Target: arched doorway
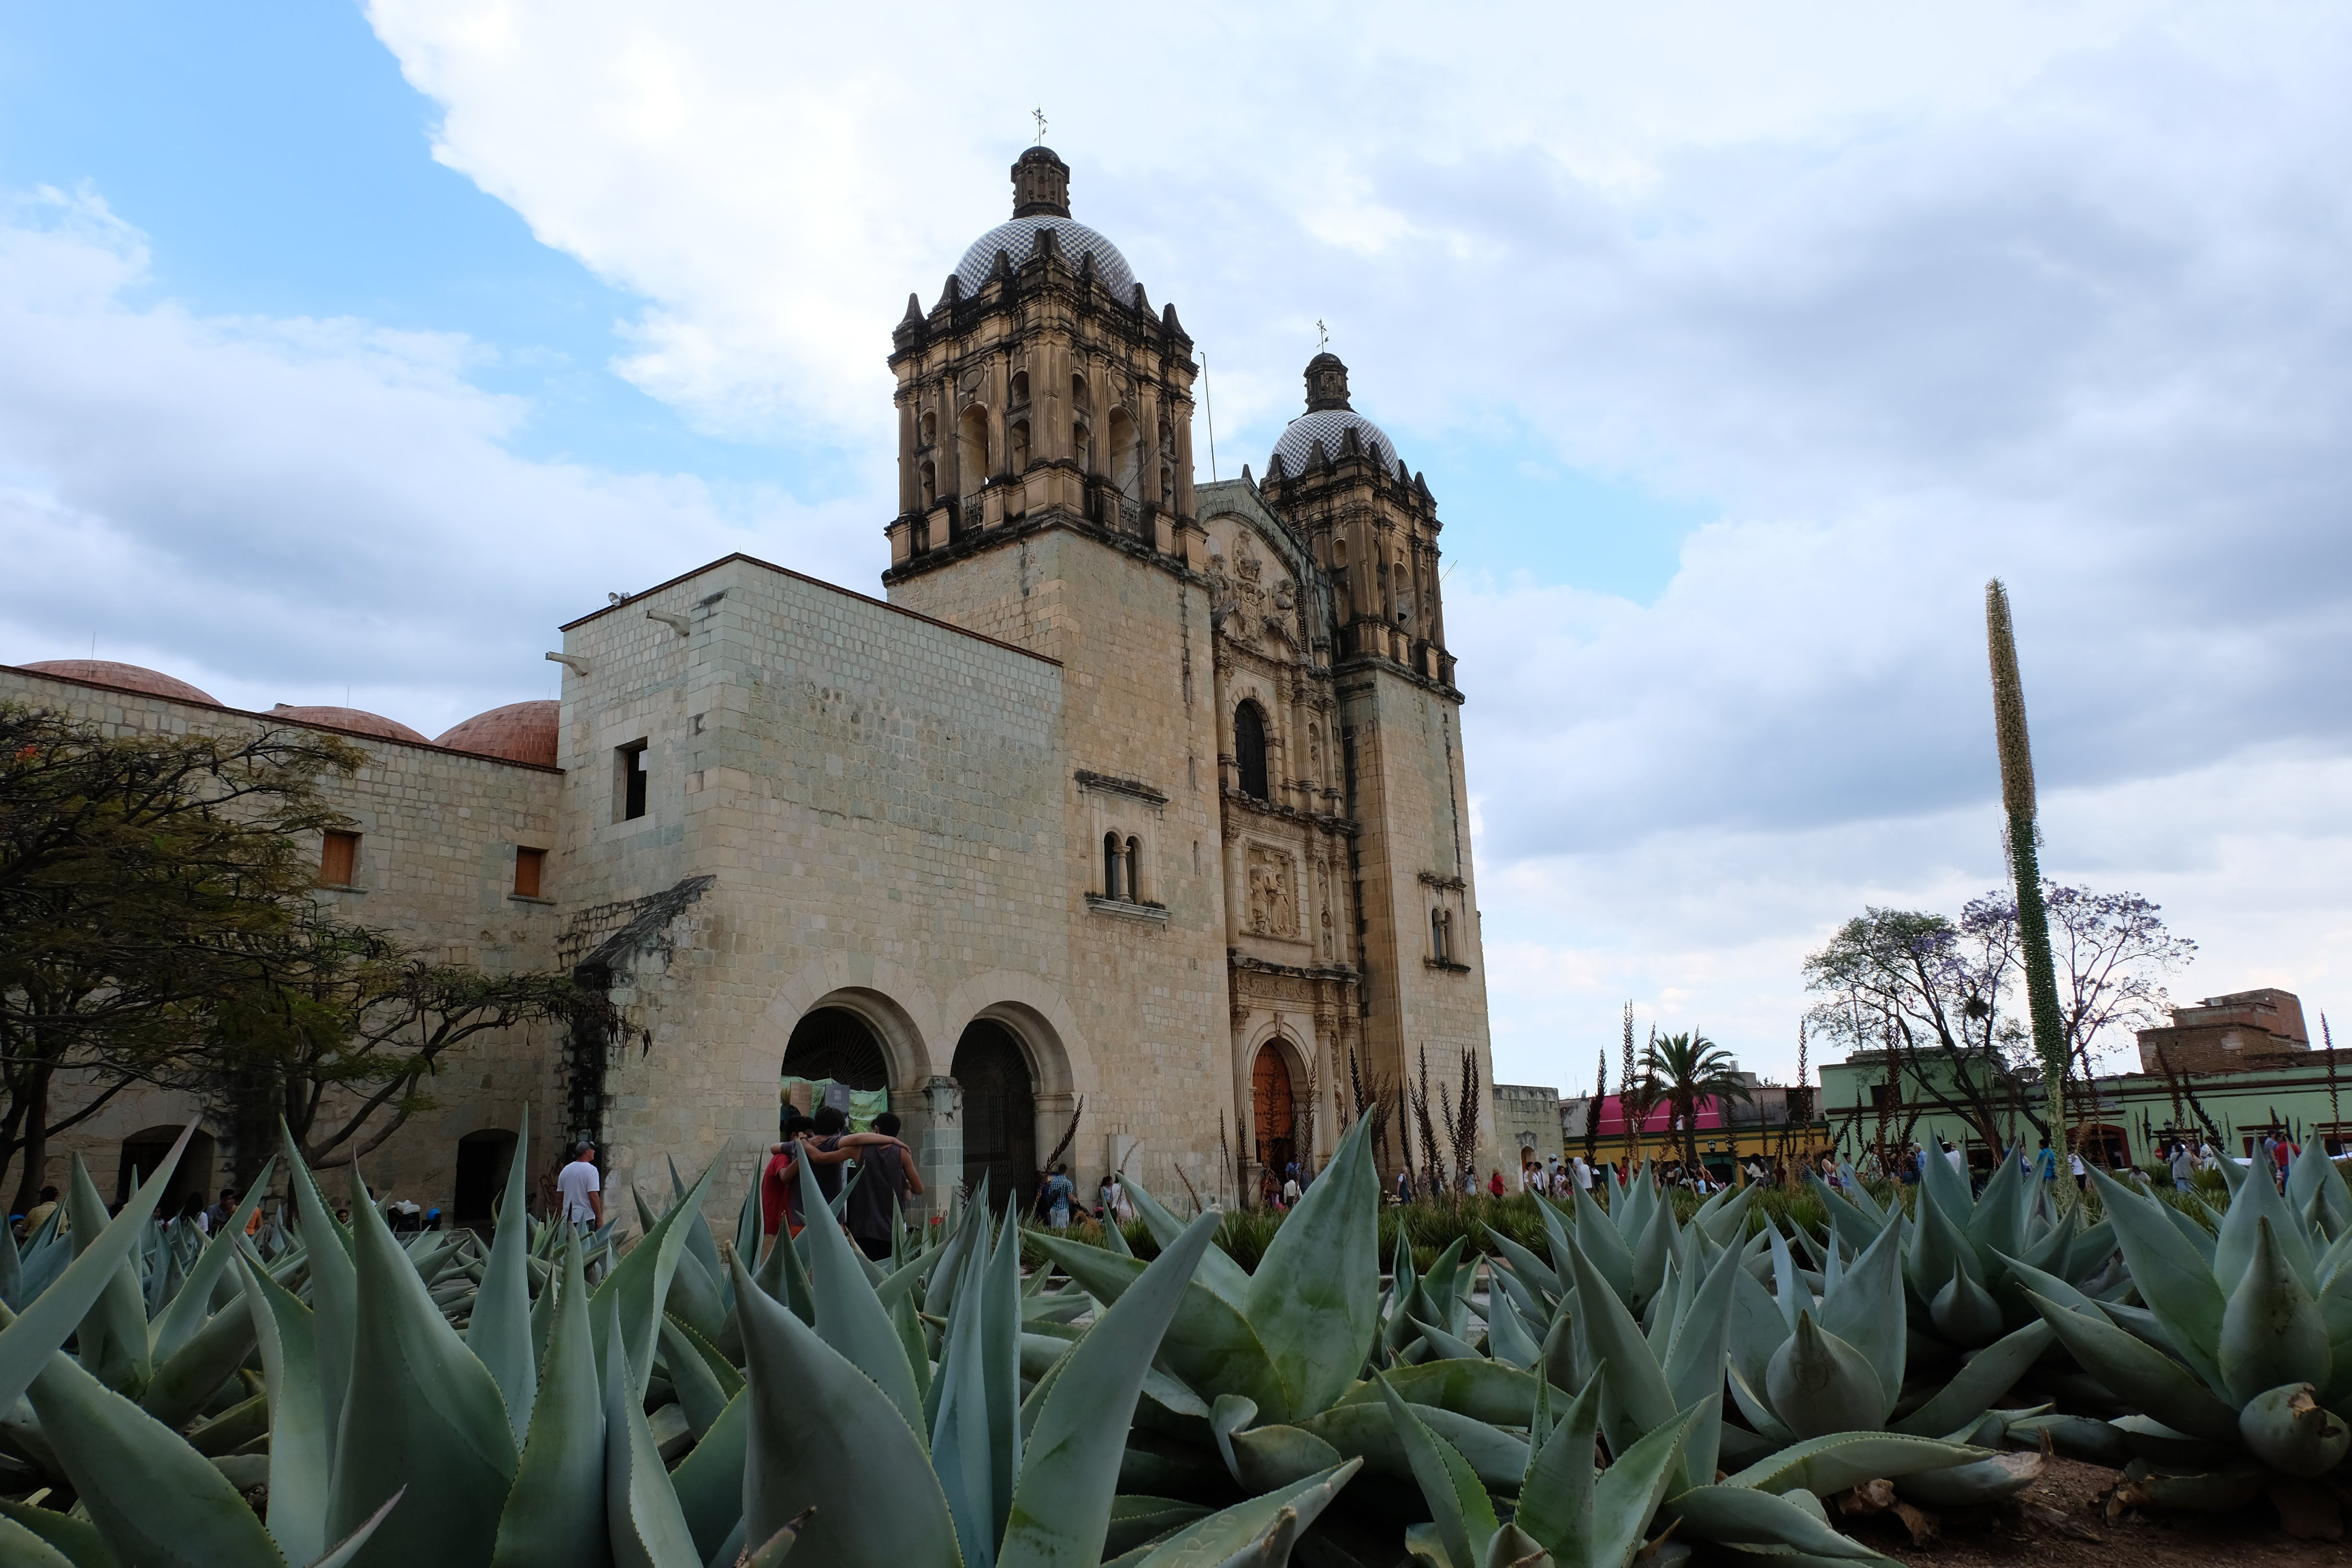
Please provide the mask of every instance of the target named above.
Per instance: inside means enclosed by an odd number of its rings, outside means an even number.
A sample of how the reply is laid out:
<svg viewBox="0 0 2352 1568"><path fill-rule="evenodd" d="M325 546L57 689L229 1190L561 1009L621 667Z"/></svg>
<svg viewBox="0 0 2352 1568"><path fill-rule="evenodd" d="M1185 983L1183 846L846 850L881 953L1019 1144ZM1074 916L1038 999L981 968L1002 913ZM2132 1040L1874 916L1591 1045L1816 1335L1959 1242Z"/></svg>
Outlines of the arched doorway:
<svg viewBox="0 0 2352 1568"><path fill-rule="evenodd" d="M170 1153L183 1129L177 1125L161 1125L129 1134L122 1141L120 1152L115 1203L118 1207L136 1190L137 1184L152 1175ZM191 1137L187 1147L167 1181L155 1213L160 1216L174 1216L190 1194L209 1199L213 1194L209 1189L215 1160L215 1138L201 1129Z"/></svg>
<svg viewBox="0 0 2352 1568"><path fill-rule="evenodd" d="M954 1054L950 1073L961 1089L965 1185L975 1194L984 1176L997 1200L1010 1193L1017 1203L1028 1203L1037 1180L1034 1082L1020 1043L1009 1026L983 1017L966 1026Z"/></svg>
<svg viewBox="0 0 2352 1568"><path fill-rule="evenodd" d="M781 1068L782 1078L831 1081L856 1091L877 1091L889 1088L888 1066L878 1034L866 1017L850 1007L833 1005L816 1007L800 1019L789 1038ZM788 1109L779 1105L780 1124Z"/></svg>
<svg viewBox="0 0 2352 1568"><path fill-rule="evenodd" d="M473 1227L486 1235L492 1229L493 1215L509 1169L517 1142L517 1133L507 1130L487 1129L467 1134L458 1141L452 1208L454 1225Z"/></svg>
<svg viewBox="0 0 2352 1568"><path fill-rule="evenodd" d="M1286 1169L1296 1156L1293 1084L1289 1068L1276 1042L1270 1040L1262 1047L1254 1064L1252 1098L1255 1116L1255 1142L1261 1168L1261 1197L1269 1198L1279 1192Z"/></svg>

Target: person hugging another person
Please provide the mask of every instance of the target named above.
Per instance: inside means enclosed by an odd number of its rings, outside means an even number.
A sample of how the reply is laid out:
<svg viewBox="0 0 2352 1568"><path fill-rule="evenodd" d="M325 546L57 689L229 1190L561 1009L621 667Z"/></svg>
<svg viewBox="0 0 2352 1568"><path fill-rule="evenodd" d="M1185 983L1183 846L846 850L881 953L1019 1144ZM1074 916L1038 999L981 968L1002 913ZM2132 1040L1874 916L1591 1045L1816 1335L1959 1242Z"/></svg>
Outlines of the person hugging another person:
<svg viewBox="0 0 2352 1568"><path fill-rule="evenodd" d="M898 1178L905 1183L903 1189L890 1189L887 1176L882 1184L894 1200L903 1191L920 1193L919 1175L914 1173L911 1149L891 1131L848 1132L846 1117L837 1107L821 1107L814 1117L793 1113L783 1121L782 1141L772 1145L761 1184L763 1237L772 1244L780 1224L788 1222L791 1235L797 1237L808 1222L802 1206L798 1162L806 1158L824 1200L829 1205L841 1192L843 1174L840 1167L864 1151L887 1147L896 1150ZM887 1221L879 1233L887 1257Z"/></svg>

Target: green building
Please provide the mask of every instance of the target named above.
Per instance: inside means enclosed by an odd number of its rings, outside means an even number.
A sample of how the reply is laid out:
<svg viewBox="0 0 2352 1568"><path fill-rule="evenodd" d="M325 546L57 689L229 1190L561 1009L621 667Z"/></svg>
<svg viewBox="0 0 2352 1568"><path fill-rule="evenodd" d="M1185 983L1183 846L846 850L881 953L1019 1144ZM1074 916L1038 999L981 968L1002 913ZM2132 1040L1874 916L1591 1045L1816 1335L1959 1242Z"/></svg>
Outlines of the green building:
<svg viewBox="0 0 2352 1568"><path fill-rule="evenodd" d="M2110 1164L2155 1164L2158 1148L2177 1137L2208 1142L2240 1157L2250 1155L2263 1136L2283 1137L2299 1145L2316 1139L2331 1155L2352 1152L2352 1064L2339 1065L2336 1050L2312 1048L2300 1002L2293 993L2267 988L2216 997L2173 1010L2171 1024L2137 1033L2139 1070L2096 1078L2068 1110L2083 1153ZM2036 1072L2004 1073L1986 1053L1926 1048L1861 1052L1821 1068L1825 1137L1856 1161L1881 1144L1898 1149L1906 1139L1930 1148L1938 1138L1965 1152L1973 1170L1990 1170L2002 1145L2041 1142L2026 1110L2041 1114L2044 1096Z"/></svg>

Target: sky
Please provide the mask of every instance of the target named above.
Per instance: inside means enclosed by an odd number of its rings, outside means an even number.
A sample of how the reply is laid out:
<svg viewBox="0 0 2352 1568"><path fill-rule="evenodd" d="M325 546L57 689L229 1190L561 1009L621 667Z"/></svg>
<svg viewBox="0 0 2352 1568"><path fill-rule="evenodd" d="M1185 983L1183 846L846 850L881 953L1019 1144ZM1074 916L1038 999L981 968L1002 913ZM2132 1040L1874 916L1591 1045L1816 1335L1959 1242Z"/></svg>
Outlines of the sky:
<svg viewBox="0 0 2352 1568"><path fill-rule="evenodd" d="M963 8L450 0L220 7L0 4L0 663L89 655L156 667L238 706L350 702L435 733L482 708L554 693L556 624L734 549L874 592L895 497L887 331L1008 208L1007 166L1037 129L1073 167L1074 213L1118 243L1156 304L1173 301L1206 363L1219 473L1263 468L1324 327L1356 394L1439 498L1498 1079L1579 1089L1632 1001L1641 1028L1700 1029L1767 1075L1792 1074L1805 955L1869 904L1957 911L2004 877L1981 615L1988 577L2011 589L2053 877L2149 896L2200 949L2176 997L2283 984L2326 1012L2352 976L2352 11L2339 5L2022 3L1045 8L1001 27Z"/></svg>

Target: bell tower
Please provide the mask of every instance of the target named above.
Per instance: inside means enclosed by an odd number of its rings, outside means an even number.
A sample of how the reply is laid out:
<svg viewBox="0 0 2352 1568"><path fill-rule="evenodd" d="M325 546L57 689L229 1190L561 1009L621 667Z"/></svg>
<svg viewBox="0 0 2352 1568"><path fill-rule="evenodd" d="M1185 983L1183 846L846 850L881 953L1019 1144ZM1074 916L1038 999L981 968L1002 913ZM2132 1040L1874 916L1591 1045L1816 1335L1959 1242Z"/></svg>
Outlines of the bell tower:
<svg viewBox="0 0 2352 1568"><path fill-rule="evenodd" d="M892 339L899 436L899 512L887 527L892 560L884 582L894 589L1043 529L1066 529L1171 562L1200 562L1194 509L1190 419L1196 364L1172 304L1156 313L1124 258L1105 236L1070 217L1070 169L1050 148L1032 146L1012 165L1013 218L974 241L927 312L913 295Z"/></svg>

